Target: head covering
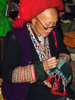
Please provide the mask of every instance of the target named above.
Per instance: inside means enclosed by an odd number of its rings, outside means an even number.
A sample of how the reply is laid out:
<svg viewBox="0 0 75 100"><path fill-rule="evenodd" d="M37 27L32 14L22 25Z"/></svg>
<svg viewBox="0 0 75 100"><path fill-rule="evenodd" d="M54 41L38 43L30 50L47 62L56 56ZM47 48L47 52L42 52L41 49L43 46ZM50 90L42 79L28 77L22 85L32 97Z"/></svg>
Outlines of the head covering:
<svg viewBox="0 0 75 100"><path fill-rule="evenodd" d="M63 4L63 0L20 0L19 10L19 14L20 18L21 18L26 21L32 20L31 19L39 14L45 10L45 9L50 8L56 7L58 10L63 10L63 6L64 8Z"/></svg>
<svg viewBox="0 0 75 100"><path fill-rule="evenodd" d="M59 10L63 10L64 6L63 4L63 0L20 0L19 7L19 14L18 19L17 17L14 23L13 24L14 29L16 27L22 27L25 22L29 21L36 16L42 12L46 9L55 7Z"/></svg>

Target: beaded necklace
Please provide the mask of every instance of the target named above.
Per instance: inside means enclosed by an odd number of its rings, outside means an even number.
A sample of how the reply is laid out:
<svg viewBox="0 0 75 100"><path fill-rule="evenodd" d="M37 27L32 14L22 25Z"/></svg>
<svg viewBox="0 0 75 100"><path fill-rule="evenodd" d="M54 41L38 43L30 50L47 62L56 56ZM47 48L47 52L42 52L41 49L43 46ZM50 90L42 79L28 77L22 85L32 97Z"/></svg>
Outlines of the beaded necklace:
<svg viewBox="0 0 75 100"><path fill-rule="evenodd" d="M44 40L46 41L44 41L44 45L42 45L40 40L39 39L36 35L34 31L33 32L33 28L32 30L29 24L27 24L27 27L30 33L29 33L33 44L37 53L39 57L40 61L42 61L46 59L51 57L49 45L48 37L47 36Z"/></svg>
<svg viewBox="0 0 75 100"><path fill-rule="evenodd" d="M42 49L42 51L44 52L45 58L46 56L46 38L42 37L43 36L37 37L33 29L31 28L34 35L39 44Z"/></svg>

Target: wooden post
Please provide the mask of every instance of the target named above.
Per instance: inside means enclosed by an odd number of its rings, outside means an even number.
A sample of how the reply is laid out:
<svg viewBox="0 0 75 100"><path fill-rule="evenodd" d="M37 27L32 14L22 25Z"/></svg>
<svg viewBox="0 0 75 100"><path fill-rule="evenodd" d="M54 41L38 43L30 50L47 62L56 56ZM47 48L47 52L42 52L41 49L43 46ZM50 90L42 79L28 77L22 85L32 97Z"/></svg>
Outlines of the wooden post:
<svg viewBox="0 0 75 100"><path fill-rule="evenodd" d="M4 49L4 47L5 37L1 37L0 40L0 56L1 64L3 61Z"/></svg>

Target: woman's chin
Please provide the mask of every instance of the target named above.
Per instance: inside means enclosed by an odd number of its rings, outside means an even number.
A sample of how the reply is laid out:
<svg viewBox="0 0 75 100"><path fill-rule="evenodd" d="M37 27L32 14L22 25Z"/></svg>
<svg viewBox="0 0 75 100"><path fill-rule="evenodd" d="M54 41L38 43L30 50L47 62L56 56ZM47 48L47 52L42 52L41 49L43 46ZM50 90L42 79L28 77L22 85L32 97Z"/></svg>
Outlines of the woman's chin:
<svg viewBox="0 0 75 100"><path fill-rule="evenodd" d="M51 33L45 33L41 36L46 37Z"/></svg>

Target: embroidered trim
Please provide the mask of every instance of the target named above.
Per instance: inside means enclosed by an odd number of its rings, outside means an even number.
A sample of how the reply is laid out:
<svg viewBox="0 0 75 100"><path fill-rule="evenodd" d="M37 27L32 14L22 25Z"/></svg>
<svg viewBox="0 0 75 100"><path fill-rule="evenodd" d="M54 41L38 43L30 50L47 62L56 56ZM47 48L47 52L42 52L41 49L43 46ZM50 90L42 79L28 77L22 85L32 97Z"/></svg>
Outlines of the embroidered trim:
<svg viewBox="0 0 75 100"><path fill-rule="evenodd" d="M22 80L24 83L24 70L23 72L24 68L23 66L22 69Z"/></svg>
<svg viewBox="0 0 75 100"><path fill-rule="evenodd" d="M16 83L17 82L21 83L22 82L31 82L36 81L35 73L34 69L34 65L29 66L31 65L29 65L24 67L19 67L15 68L14 72L13 70L12 78L12 82Z"/></svg>
<svg viewBox="0 0 75 100"><path fill-rule="evenodd" d="M33 82L34 81L36 81L35 71L34 66L35 65L30 65L31 73Z"/></svg>
<svg viewBox="0 0 75 100"><path fill-rule="evenodd" d="M42 52L42 48L41 48L39 43L36 39L28 23L27 25L28 29L30 33L29 33L33 44L38 55L40 60L41 61L45 60L45 56L43 50ZM50 58L51 57L49 45L48 37L46 37L46 54L47 58Z"/></svg>

